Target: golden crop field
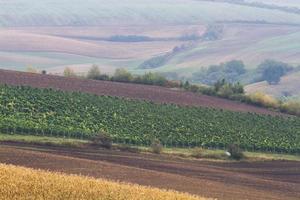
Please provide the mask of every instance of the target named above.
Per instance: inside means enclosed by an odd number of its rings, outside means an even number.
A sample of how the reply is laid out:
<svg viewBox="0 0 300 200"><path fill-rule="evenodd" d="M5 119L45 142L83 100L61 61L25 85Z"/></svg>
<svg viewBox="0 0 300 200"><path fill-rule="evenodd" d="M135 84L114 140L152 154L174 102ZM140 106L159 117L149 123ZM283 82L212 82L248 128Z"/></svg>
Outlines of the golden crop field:
<svg viewBox="0 0 300 200"><path fill-rule="evenodd" d="M0 199L20 200L30 199L31 200L36 199L43 200L41 199L65 200L69 199L76 200L150 200L204 200L204 198L193 196L172 191L168 191L147 187L137 185L113 182L104 180L72 175L67 175L58 173L54 173L9 165L0 164Z"/></svg>

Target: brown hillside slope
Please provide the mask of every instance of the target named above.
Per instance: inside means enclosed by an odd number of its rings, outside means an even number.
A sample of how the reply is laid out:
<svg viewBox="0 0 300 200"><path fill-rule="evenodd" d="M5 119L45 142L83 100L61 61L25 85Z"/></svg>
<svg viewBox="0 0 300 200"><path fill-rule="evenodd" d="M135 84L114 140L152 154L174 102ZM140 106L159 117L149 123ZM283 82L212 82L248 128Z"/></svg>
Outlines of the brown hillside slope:
<svg viewBox="0 0 300 200"><path fill-rule="evenodd" d="M120 83L105 81L98 81L73 78L67 78L59 76L28 73L4 70L0 70L0 84L17 85L23 85L41 88L52 88L67 91L77 91L100 95L114 96L152 101L158 103L172 103L180 105L198 106L218 108L234 111L245 112L252 112L262 114L281 115L280 113L274 112L266 109L253 106L232 101L210 96L196 94L189 92L174 90L167 88L155 86L150 86L134 84Z"/></svg>

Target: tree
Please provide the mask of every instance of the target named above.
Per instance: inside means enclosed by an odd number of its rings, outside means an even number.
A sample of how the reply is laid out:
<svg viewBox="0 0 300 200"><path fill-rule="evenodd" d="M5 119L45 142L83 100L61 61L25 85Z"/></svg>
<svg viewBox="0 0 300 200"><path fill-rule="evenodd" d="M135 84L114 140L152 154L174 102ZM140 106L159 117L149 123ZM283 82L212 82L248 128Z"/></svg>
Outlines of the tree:
<svg viewBox="0 0 300 200"><path fill-rule="evenodd" d="M63 73L65 77L76 77L76 75L74 71L72 71L74 70L69 67L67 67L65 68Z"/></svg>
<svg viewBox="0 0 300 200"><path fill-rule="evenodd" d="M29 66L28 66L26 70L27 72L32 73L37 73L37 69L33 68L35 67Z"/></svg>
<svg viewBox="0 0 300 200"><path fill-rule="evenodd" d="M131 73L126 70L127 69L119 68L121 69L116 69L113 79L115 81L125 82L129 82L132 81L133 77Z"/></svg>
<svg viewBox="0 0 300 200"><path fill-rule="evenodd" d="M224 65L224 72L229 73L233 73L239 75L244 74L246 71L245 66L243 62L244 61L236 60L231 60L233 61L226 62Z"/></svg>
<svg viewBox="0 0 300 200"><path fill-rule="evenodd" d="M285 63L272 60L265 60L264 62L260 64L258 68L262 73L262 79L267 81L270 84L278 84L280 81L282 76L286 74L286 72L290 70L292 68L287 64Z"/></svg>
<svg viewBox="0 0 300 200"><path fill-rule="evenodd" d="M141 76L141 83L145 84L156 85L164 86L168 82L166 78L162 75L158 73L156 73L148 72Z"/></svg>
<svg viewBox="0 0 300 200"><path fill-rule="evenodd" d="M99 76L100 78L101 72L100 74L100 70L98 66L94 64L89 70L87 74L87 78L90 79L98 79Z"/></svg>

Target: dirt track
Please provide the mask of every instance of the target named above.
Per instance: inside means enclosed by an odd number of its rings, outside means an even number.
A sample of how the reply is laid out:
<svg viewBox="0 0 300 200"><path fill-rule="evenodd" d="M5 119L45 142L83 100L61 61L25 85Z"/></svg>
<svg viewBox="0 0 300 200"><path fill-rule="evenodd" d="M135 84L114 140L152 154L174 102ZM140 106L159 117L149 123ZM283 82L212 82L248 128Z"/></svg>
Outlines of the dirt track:
<svg viewBox="0 0 300 200"><path fill-rule="evenodd" d="M20 165L34 168L38 168L69 173L85 175L129 182L192 193L193 194L227 200L235 199L264 200L268 199L277 200L281 199L290 200L300 199L300 163L288 161L275 161L247 163L248 162L216 162L184 159L148 154L137 154L124 152L103 150L48 147L33 145L26 145L2 144L0 148L0 162Z"/></svg>
<svg viewBox="0 0 300 200"><path fill-rule="evenodd" d="M0 70L0 84L17 85L24 85L41 88L52 88L67 91L79 91L99 95L116 96L134 99L139 99L151 101L158 103L172 103L180 105L211 107L242 112L252 112L260 114L283 115L277 112L270 111L270 110L236 102L215 97L197 94L190 92L174 90L162 87L133 84L128 84L106 81L100 81L88 80L73 78L67 78L59 76L35 74L29 73L10 71L4 70Z"/></svg>

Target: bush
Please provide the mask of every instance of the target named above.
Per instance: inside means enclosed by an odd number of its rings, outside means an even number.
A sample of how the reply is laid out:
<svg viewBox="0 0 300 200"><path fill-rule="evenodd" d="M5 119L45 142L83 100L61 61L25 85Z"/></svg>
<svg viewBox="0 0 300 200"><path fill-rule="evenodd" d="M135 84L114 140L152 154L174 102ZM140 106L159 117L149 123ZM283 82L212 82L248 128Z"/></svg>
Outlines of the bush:
<svg viewBox="0 0 300 200"><path fill-rule="evenodd" d="M300 101L294 100L289 100L291 101L287 101L283 103L280 107L280 110L284 112L291 113L289 114L294 114L300 116Z"/></svg>
<svg viewBox="0 0 300 200"><path fill-rule="evenodd" d="M76 77L76 72L75 74L74 70L69 67L67 67L65 68L63 73L65 77Z"/></svg>
<svg viewBox="0 0 300 200"><path fill-rule="evenodd" d="M113 81L126 82L130 82L134 79L133 78L132 74L125 69L121 68L120 69L116 69L114 76L112 78Z"/></svg>
<svg viewBox="0 0 300 200"><path fill-rule="evenodd" d="M279 107L279 103L276 99L271 96L260 92L255 92L257 93L250 94L249 97L250 102L256 105L261 106L268 107L277 108Z"/></svg>
<svg viewBox="0 0 300 200"><path fill-rule="evenodd" d="M93 65L89 70L87 76L88 79L97 79L100 75L101 74L100 71L99 67L97 65Z"/></svg>
<svg viewBox="0 0 300 200"><path fill-rule="evenodd" d="M196 148L192 150L192 155L191 156L195 158L203 158L204 152L205 151L201 148Z"/></svg>
<svg viewBox="0 0 300 200"><path fill-rule="evenodd" d="M152 69L157 68L166 64L168 61L170 57L170 55L168 54L164 55L162 55L151 58L145 61L141 64L140 64L139 68L142 69Z"/></svg>
<svg viewBox="0 0 300 200"><path fill-rule="evenodd" d="M244 155L242 151L239 146L240 145L234 144L230 144L228 147L228 151L230 154L230 158L234 159L235 160L240 160L245 157L244 156Z"/></svg>
<svg viewBox="0 0 300 200"><path fill-rule="evenodd" d="M109 149L111 149L112 145L112 139L110 135L104 132L102 132L98 134L93 137L92 138L91 140L93 145L106 148Z"/></svg>
<svg viewBox="0 0 300 200"><path fill-rule="evenodd" d="M147 36L139 35L115 35L110 37L109 36L108 41L117 42L140 42L153 41L153 39Z"/></svg>
<svg viewBox="0 0 300 200"><path fill-rule="evenodd" d="M270 84L277 84L279 83L282 76L292 69L292 67L285 63L272 60L265 60L264 62L259 65L258 70L261 70L262 72L262 76L263 80L265 80Z"/></svg>
<svg viewBox="0 0 300 200"><path fill-rule="evenodd" d="M158 139L154 139L151 144L151 150L153 153L160 154L161 153L163 148L161 143Z"/></svg>

